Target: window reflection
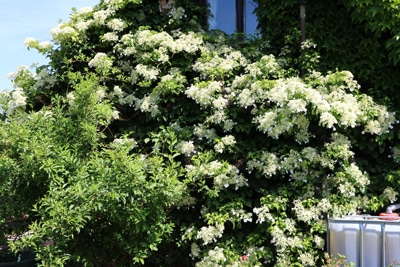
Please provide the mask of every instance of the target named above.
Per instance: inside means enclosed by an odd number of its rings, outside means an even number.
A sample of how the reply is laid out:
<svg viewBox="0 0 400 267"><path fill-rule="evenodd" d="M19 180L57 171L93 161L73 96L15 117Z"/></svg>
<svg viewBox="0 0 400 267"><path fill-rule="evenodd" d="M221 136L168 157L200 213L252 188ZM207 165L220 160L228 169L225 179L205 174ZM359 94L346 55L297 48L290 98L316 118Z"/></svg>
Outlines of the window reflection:
<svg viewBox="0 0 400 267"><path fill-rule="evenodd" d="M248 34L254 34L256 31L258 23L257 18L254 12L257 5L254 1L250 0L246 0L248 1L245 1L245 33Z"/></svg>
<svg viewBox="0 0 400 267"><path fill-rule="evenodd" d="M208 0L210 5L212 16L209 20L210 29L219 29L224 31L229 34L231 34L238 31L242 31L247 34L251 34L255 33L257 25L257 19L254 11L256 7L256 3L252 0Z"/></svg>

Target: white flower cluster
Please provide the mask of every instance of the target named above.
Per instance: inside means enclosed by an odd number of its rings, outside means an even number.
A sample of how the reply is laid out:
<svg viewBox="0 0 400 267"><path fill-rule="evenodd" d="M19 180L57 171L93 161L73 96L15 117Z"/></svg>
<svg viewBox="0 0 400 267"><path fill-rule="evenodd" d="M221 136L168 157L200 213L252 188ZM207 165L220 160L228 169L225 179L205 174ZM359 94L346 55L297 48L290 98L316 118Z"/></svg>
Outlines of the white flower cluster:
<svg viewBox="0 0 400 267"><path fill-rule="evenodd" d="M199 262L197 262L195 266L198 267L211 267L209 266L216 267L220 267L225 266L226 257L225 257L224 253L224 249L217 246L214 249L210 250L209 251L207 256L203 257L203 259Z"/></svg>
<svg viewBox="0 0 400 267"><path fill-rule="evenodd" d="M35 44L39 42L34 38L32 37L29 37L24 40L24 45L29 46L27 47L31 47Z"/></svg>
<svg viewBox="0 0 400 267"><path fill-rule="evenodd" d="M307 208L303 205L302 201L298 199L293 202L294 206L293 209L299 221L301 221L310 224L320 220L322 214L331 211L332 207L331 202L330 204L329 200L324 198L319 202L315 205L311 206Z"/></svg>
<svg viewBox="0 0 400 267"><path fill-rule="evenodd" d="M345 126L349 126L353 128L358 125L358 118L361 113L359 102L358 102L356 97L350 94L348 94L343 91L334 91L324 97L329 103L331 108L330 111L331 114L335 114L338 121L341 125Z"/></svg>
<svg viewBox="0 0 400 267"><path fill-rule="evenodd" d="M222 86L221 82L216 81L212 81L210 82L204 82L196 85L192 85L191 87L186 90L185 94L196 101L196 103L200 104L202 106L208 106L212 104L215 98L216 94L222 91Z"/></svg>
<svg viewBox="0 0 400 267"><path fill-rule="evenodd" d="M253 214L245 211L246 210L240 209L232 209L231 212L232 216L238 218L235 221L237 220L242 221L246 223L247 222L252 222L253 217L252 219Z"/></svg>
<svg viewBox="0 0 400 267"><path fill-rule="evenodd" d="M227 165L227 167L224 172L222 172L216 176L214 178L214 185L218 188L227 188L231 185L234 185L235 190L238 190L238 188L248 185L247 180L242 174L239 174L239 170L235 167L232 165Z"/></svg>
<svg viewBox="0 0 400 267"><path fill-rule="evenodd" d="M262 151L260 157L258 158L254 158L248 161L247 165L247 169L250 174L253 170L257 170L259 171L265 176L269 177L276 174L277 170L280 169L279 164L279 160L276 154L264 151Z"/></svg>
<svg viewBox="0 0 400 267"><path fill-rule="evenodd" d="M322 166L333 170L335 167L335 165L338 161L338 159L345 161L349 160L355 153L349 149L351 149L351 143L349 139L345 136L341 134L334 133L331 136L332 141L324 144L325 150L321 154L319 161Z"/></svg>
<svg viewBox="0 0 400 267"><path fill-rule="evenodd" d="M140 109L143 112L147 112L151 114L151 116L155 117L156 116L160 113L158 104L159 100L159 96L157 93L153 92L152 93L146 96L145 96L141 99L136 99L136 109Z"/></svg>
<svg viewBox="0 0 400 267"><path fill-rule="evenodd" d="M156 32L148 30L139 30L134 35L130 34L126 34L121 37L121 43L116 46L116 50L121 52L123 55L130 54L130 51L139 51L143 54L150 53L150 56L144 57L150 59L152 58L151 54L154 53L158 54L158 58L165 58L159 62L167 62L166 58L169 58L168 53L176 54L177 53L183 52L191 54L197 52L203 42L202 38L197 34L193 32L183 33L178 32L174 37L166 32Z"/></svg>
<svg viewBox="0 0 400 267"><path fill-rule="evenodd" d="M314 237L313 241L316 247L320 249L324 249L325 245L325 239L320 236L316 235L314 235Z"/></svg>
<svg viewBox="0 0 400 267"><path fill-rule="evenodd" d="M268 78L273 77L277 75L281 69L281 68L273 55L264 55L260 60L260 61L250 64L246 67L246 72L248 73L255 78L255 77L260 78Z"/></svg>
<svg viewBox="0 0 400 267"><path fill-rule="evenodd" d="M93 59L90 60L88 64L90 66L88 67L92 67L96 68L96 70L102 73L107 73L111 68L113 64L113 61L104 53L100 52L96 54Z"/></svg>
<svg viewBox="0 0 400 267"><path fill-rule="evenodd" d="M203 40L201 36L193 32L188 32L190 33L178 33L177 35L177 39L172 43L167 43L167 48L169 48L172 53L186 52L187 53L192 54L198 51L203 43Z"/></svg>
<svg viewBox="0 0 400 267"><path fill-rule="evenodd" d="M25 107L26 105L26 99L27 99L24 93L22 88L17 87L16 89L10 92L6 92L3 94L9 94L11 97L9 101L8 102L8 106L6 112L7 115L9 116L13 114L18 107Z"/></svg>
<svg viewBox="0 0 400 267"><path fill-rule="evenodd" d="M105 42L115 42L119 40L119 39L118 35L114 32L108 32L103 35L102 40Z"/></svg>
<svg viewBox="0 0 400 267"><path fill-rule="evenodd" d="M95 11L92 7L84 7L73 13L69 20L65 23L60 24L50 31L56 43L60 43L64 41L80 41L86 36L86 32L92 25L107 26L113 33L106 33L103 37L103 41L117 41L118 39L116 33L120 32L126 28L126 23L121 19L112 17L115 12L129 2L139 3L141 0L107 0L107 9Z"/></svg>
<svg viewBox="0 0 400 267"><path fill-rule="evenodd" d="M315 261L314 256L307 252L305 253L300 254L299 259L302 264L302 266L315 266Z"/></svg>
<svg viewBox="0 0 400 267"><path fill-rule="evenodd" d="M24 40L24 44L30 49L32 48L43 54L44 54L50 51L53 47L52 43L48 41L44 41L40 42L37 40L31 37L29 37Z"/></svg>
<svg viewBox="0 0 400 267"><path fill-rule="evenodd" d="M67 101L70 106L74 106L76 98L76 97L74 92L71 92L67 94L66 97Z"/></svg>
<svg viewBox="0 0 400 267"><path fill-rule="evenodd" d="M328 174L327 179L329 180L332 187L336 186L340 193L345 197L350 198L354 198L357 192L364 192L367 186L370 182L368 177L359 168L354 162L350 164L342 164L341 170L338 171L333 174ZM333 169L337 163L337 159L340 159L341 154L345 160L347 155L348 158L353 153L346 148L339 145L334 148L330 152L329 150L325 153L325 157L321 157L320 163L326 167ZM332 158L328 155L335 152L337 157Z"/></svg>
<svg viewBox="0 0 400 267"><path fill-rule="evenodd" d="M109 10L101 10L94 12L93 17L94 23L100 25L105 25L106 23L107 18L113 13Z"/></svg>
<svg viewBox="0 0 400 267"><path fill-rule="evenodd" d="M375 134L379 135L383 133L388 133L392 129L394 124L399 124L395 117L395 113L389 112L385 106L378 105L374 103L372 98L368 96L363 96L360 100L360 105L362 110L362 114L360 116L360 120L365 123L364 130L362 133L366 133Z"/></svg>
<svg viewBox="0 0 400 267"><path fill-rule="evenodd" d="M57 25L56 27L50 30L50 32L53 38L56 42L70 41L74 41L78 40L78 38L79 34L77 30L67 24L62 23L62 24Z"/></svg>
<svg viewBox="0 0 400 267"><path fill-rule="evenodd" d="M277 250L278 254L284 253L289 249L300 249L303 247L302 240L299 236L294 235L290 233L285 233L287 232L283 229L282 229L277 226L273 226L271 230L272 239L270 243L274 244Z"/></svg>
<svg viewBox="0 0 400 267"><path fill-rule="evenodd" d="M226 46L222 46L217 48L210 46L205 46L202 51L202 55L196 62L193 66L193 69L198 72L199 72L201 77L216 77L221 78L229 76L232 76L232 72L234 69L243 67L247 65L247 59L239 52L230 47Z"/></svg>
<svg viewBox="0 0 400 267"><path fill-rule="evenodd" d="M113 140L114 147L129 147L127 148L132 149L136 147L137 145L137 143L135 139L131 138L117 138Z"/></svg>
<svg viewBox="0 0 400 267"><path fill-rule="evenodd" d="M185 12L185 11L182 7L179 7L172 9L171 15L173 19L177 20L179 19L183 19L181 18L186 17Z"/></svg>
<svg viewBox="0 0 400 267"><path fill-rule="evenodd" d="M231 147L235 145L236 143L235 137L231 135L227 135L227 136L222 137L220 141L216 143L214 147L215 151L219 152L220 153L224 152L225 149Z"/></svg>
<svg viewBox="0 0 400 267"><path fill-rule="evenodd" d="M79 16L85 15L93 12L93 7L89 6L87 7L83 7L78 10L77 9L76 15Z"/></svg>
<svg viewBox="0 0 400 267"><path fill-rule="evenodd" d="M370 182L368 178L353 162L350 166L345 166L343 172L337 172L333 179L339 184L338 189L344 196L349 197L355 197L357 191L364 192L366 187Z"/></svg>
<svg viewBox="0 0 400 267"><path fill-rule="evenodd" d="M115 18L113 19L112 19L107 22L107 26L112 30L115 32L117 32L121 31L125 29L126 25L124 21L120 19Z"/></svg>
<svg viewBox="0 0 400 267"><path fill-rule="evenodd" d="M382 196L390 201L390 203L394 203L398 198L397 197L399 193L396 191L391 187L388 187L383 191Z"/></svg>
<svg viewBox="0 0 400 267"><path fill-rule="evenodd" d="M222 125L225 132L231 131L236 123L231 119L227 117L226 111L229 105L228 95L230 91L229 87L225 87L223 83L218 81L211 81L209 82L200 82L190 86L185 92L188 97L194 100L203 108L210 108L211 110L210 115L204 120L208 124L213 124ZM218 144L218 146L222 146L224 144ZM215 150L221 150L220 148Z"/></svg>
<svg viewBox="0 0 400 267"><path fill-rule="evenodd" d="M151 81L157 79L157 77L160 71L156 68L151 66L140 64L138 64L135 68L136 74L137 74L142 77L146 80Z"/></svg>
<svg viewBox="0 0 400 267"><path fill-rule="evenodd" d="M260 172L263 176L268 178L279 173L289 177L289 180L301 181L307 183L310 179L321 176L323 171L320 167L332 170L336 168L341 168L335 174L331 174L325 177L329 180L329 187L325 187L324 190L330 190L334 187L338 189L342 194L350 197L355 195L357 191L363 191L369 183L369 179L365 174L361 172L357 165L347 163L354 154L350 149L351 145L350 141L344 136L333 132L331 142L324 144L325 149L318 151L316 148L308 147L303 148L300 152L293 150L282 156L265 151L255 154L249 155L249 159L247 163L247 171L250 173L254 171Z"/></svg>
<svg viewBox="0 0 400 267"><path fill-rule="evenodd" d="M191 252L190 256L193 258L201 256L200 255L201 250L197 244L198 243L193 242L191 245Z"/></svg>
<svg viewBox="0 0 400 267"><path fill-rule="evenodd" d="M77 22L75 25L76 29L80 32L85 32L91 25L93 21L94 20L82 21L84 20Z"/></svg>
<svg viewBox="0 0 400 267"><path fill-rule="evenodd" d="M221 238L225 228L223 224L216 224L215 226L211 225L207 226L208 227L203 226L198 232L197 235L197 239L201 239L203 241L203 245L206 245L217 241L217 238Z"/></svg>
<svg viewBox="0 0 400 267"><path fill-rule="evenodd" d="M270 222L274 222L275 220L272 214L271 214L269 209L268 206L264 205L260 206L262 207L257 208L253 208L253 212L256 214L258 218L257 217L256 223L263 224L266 220Z"/></svg>
<svg viewBox="0 0 400 267"><path fill-rule="evenodd" d="M192 142L194 141L180 141L182 142L178 143L177 148L180 152L181 153L186 156L189 156L195 153L196 152L194 143Z"/></svg>
<svg viewBox="0 0 400 267"><path fill-rule="evenodd" d="M201 140L205 139L211 142L211 141L213 142L217 137L217 135L215 129L211 128L212 129L208 128L205 124L200 124L196 126L194 130L194 135L196 135L197 136L199 140Z"/></svg>
<svg viewBox="0 0 400 267"><path fill-rule="evenodd" d="M191 177L196 180L202 180L208 178L212 178L214 182L214 186L218 189L228 188L230 185L234 185L235 190L248 185L247 180L239 171L236 167L226 162L220 162L216 160L208 163L204 163L199 166L187 165L186 168L187 174Z"/></svg>
<svg viewBox="0 0 400 267"><path fill-rule="evenodd" d="M293 131L293 129L297 129L296 140L300 143L305 143L309 141L308 127L310 123L308 118L306 115L308 110L307 107L314 97L318 97L314 90L309 88L298 79L289 79L285 80L279 80L270 90L267 86L264 90L261 83L258 88L253 85L250 92L251 97L255 95L259 99L264 99L275 106L263 112L254 119L254 121L260 130L264 132L269 136L276 139L281 135L285 133L289 133ZM245 95L241 95L240 103L246 107L253 104L252 102L244 99Z"/></svg>

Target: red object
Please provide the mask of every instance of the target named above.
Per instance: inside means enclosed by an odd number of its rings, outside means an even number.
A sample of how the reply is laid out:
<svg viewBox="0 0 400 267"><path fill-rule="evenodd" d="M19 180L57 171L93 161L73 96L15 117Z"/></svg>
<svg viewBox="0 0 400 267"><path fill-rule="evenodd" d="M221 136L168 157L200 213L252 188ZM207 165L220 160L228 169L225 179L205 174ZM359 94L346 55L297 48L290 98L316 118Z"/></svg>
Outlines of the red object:
<svg viewBox="0 0 400 267"><path fill-rule="evenodd" d="M387 220L399 220L400 218L398 213L380 213L380 215L378 216L383 217L380 219Z"/></svg>
<svg viewBox="0 0 400 267"><path fill-rule="evenodd" d="M244 261L248 260L247 259L247 255L244 255L240 258Z"/></svg>

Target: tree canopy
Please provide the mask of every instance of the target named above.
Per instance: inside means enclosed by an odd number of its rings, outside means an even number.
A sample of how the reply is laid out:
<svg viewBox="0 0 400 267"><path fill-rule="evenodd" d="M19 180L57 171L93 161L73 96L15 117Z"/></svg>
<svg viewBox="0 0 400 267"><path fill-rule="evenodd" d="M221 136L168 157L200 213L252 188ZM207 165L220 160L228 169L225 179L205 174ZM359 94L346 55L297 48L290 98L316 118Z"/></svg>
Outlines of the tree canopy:
<svg viewBox="0 0 400 267"><path fill-rule="evenodd" d="M392 146L398 124L395 112L360 87L353 73L344 69L353 63L343 58L330 62L329 49L316 50L310 42L303 44L301 56L288 52L292 47L280 42L274 24L263 25L264 37L254 38L207 31L204 17L208 10L188 0L176 1L171 12L161 12L157 2L148 0L103 0L97 6L73 11L69 20L52 29L53 44L28 38L25 44L47 56L51 62L32 71L22 68L16 71L12 79L15 89L1 94L0 159L0 195L3 205L0 210L0 222L6 230L23 220L23 238L9 244L13 250L32 248L43 266L63 266L67 264L98 266L321 266L325 264L326 217L360 212L375 212L397 199L399 185L395 169L399 158L398 147ZM308 64L307 76L300 78L296 69L301 64ZM282 4L269 11L272 17L288 7ZM282 28L291 36L292 28ZM378 34L379 29L365 28ZM260 11L267 1L260 3ZM382 168L376 162L385 162Z"/></svg>

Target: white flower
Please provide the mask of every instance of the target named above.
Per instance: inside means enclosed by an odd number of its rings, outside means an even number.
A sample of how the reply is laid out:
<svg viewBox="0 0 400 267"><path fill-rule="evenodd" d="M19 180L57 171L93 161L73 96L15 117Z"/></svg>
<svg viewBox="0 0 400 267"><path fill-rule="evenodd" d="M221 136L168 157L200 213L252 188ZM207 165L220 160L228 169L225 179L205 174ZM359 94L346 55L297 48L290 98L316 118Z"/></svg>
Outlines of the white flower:
<svg viewBox="0 0 400 267"><path fill-rule="evenodd" d="M84 7L80 8L77 12L78 15L81 15L89 13L93 11L93 7L89 7L91 6L87 7Z"/></svg>
<svg viewBox="0 0 400 267"><path fill-rule="evenodd" d="M253 208L253 212L257 215L258 219L256 220L256 224L257 223L261 224L265 222L266 220L270 222L274 222L275 220L270 212L269 208L266 206L264 205L258 208Z"/></svg>
<svg viewBox="0 0 400 267"><path fill-rule="evenodd" d="M109 15L111 15L109 10L99 10L101 11L97 11L93 14L93 18L96 24L103 25L105 24L105 22Z"/></svg>
<svg viewBox="0 0 400 267"><path fill-rule="evenodd" d="M221 238L224 230L225 228L223 224L216 224L215 226L209 225L211 226L203 227L198 231L197 235L197 239L201 239L202 240L204 245L214 242L218 239L216 238Z"/></svg>
<svg viewBox="0 0 400 267"><path fill-rule="evenodd" d="M137 146L137 143L135 139L131 138L117 138L113 140L113 143L116 148L117 147L128 146L130 150Z"/></svg>
<svg viewBox="0 0 400 267"><path fill-rule="evenodd" d="M339 123L338 122L337 120L331 113L327 112L323 112L320 116L320 124L327 127L328 128L333 128L335 124Z"/></svg>
<svg viewBox="0 0 400 267"><path fill-rule="evenodd" d="M111 29L115 31L120 31L125 30L123 29L127 26L126 25L124 21L120 19L115 18L113 19L109 21L108 20L107 26Z"/></svg>
<svg viewBox="0 0 400 267"><path fill-rule="evenodd" d="M48 41L44 41L39 43L39 48L43 50L51 50L53 47L52 43Z"/></svg>
<svg viewBox="0 0 400 267"><path fill-rule="evenodd" d="M115 110L112 112L112 118L115 120L119 119L119 112Z"/></svg>
<svg viewBox="0 0 400 267"><path fill-rule="evenodd" d="M314 238L314 240L313 240L317 248L322 249L324 248L325 244L325 240L319 236L315 235Z"/></svg>
<svg viewBox="0 0 400 267"><path fill-rule="evenodd" d="M303 266L315 266L315 261L313 256L309 253L304 253L300 254L299 258Z"/></svg>
<svg viewBox="0 0 400 267"><path fill-rule="evenodd" d="M302 222L310 223L315 220L317 220L320 214L320 212L317 208L313 206L309 208L308 209L303 206L300 200L295 200L293 209L299 221L304 221Z"/></svg>
<svg viewBox="0 0 400 267"><path fill-rule="evenodd" d="M118 35L114 32L108 32L104 34L103 37L103 41L118 41Z"/></svg>
<svg viewBox="0 0 400 267"><path fill-rule="evenodd" d="M216 92L221 91L222 83L217 81L212 81L210 82L205 84L193 85L189 88L186 90L185 94L189 97L193 99L198 103L203 106L207 106L213 103Z"/></svg>
<svg viewBox="0 0 400 267"><path fill-rule="evenodd" d="M191 246L191 256L193 257L197 257L199 256L201 251L198 245L196 245L198 244L193 242Z"/></svg>
<svg viewBox="0 0 400 267"><path fill-rule="evenodd" d="M246 88L242 90L241 91L237 98L238 102L239 105L245 108L246 108L255 104L255 99L252 94L252 92L248 89Z"/></svg>
<svg viewBox="0 0 400 267"><path fill-rule="evenodd" d="M382 195L390 201L390 203L395 203L393 202L397 201L398 192L397 192L391 187L386 187L388 188L384 188L386 189L384 190Z"/></svg>
<svg viewBox="0 0 400 267"><path fill-rule="evenodd" d="M35 38L31 37L29 37L24 40L24 44L29 47L33 46L33 45L38 43L38 42Z"/></svg>
<svg viewBox="0 0 400 267"><path fill-rule="evenodd" d="M302 99L291 99L293 100L289 100L288 104L287 104L290 110L295 113L306 112L307 112L307 107L306 109L307 102Z"/></svg>
<svg viewBox="0 0 400 267"><path fill-rule="evenodd" d="M193 143L193 141L181 141L177 146L180 152L181 153L187 156L191 155L195 151L195 147Z"/></svg>
<svg viewBox="0 0 400 267"><path fill-rule="evenodd" d="M119 98L123 97L125 94L124 90L123 92L122 89L118 86L114 86L114 90L113 91L114 95L118 97Z"/></svg>
<svg viewBox="0 0 400 267"><path fill-rule="evenodd" d="M92 22L93 22L92 20L86 21L80 20L82 21L77 22L75 25L76 29L81 32L83 32L87 30Z"/></svg>
<svg viewBox="0 0 400 267"><path fill-rule="evenodd" d="M171 14L173 19L183 19L181 18L185 16L185 10L181 7L177 7L179 8L172 9L172 10Z"/></svg>
<svg viewBox="0 0 400 267"><path fill-rule="evenodd" d="M231 131L236 124L237 123L230 119L225 119L223 122L223 126L224 132L228 132Z"/></svg>
<svg viewBox="0 0 400 267"><path fill-rule="evenodd" d="M14 104L17 107L21 106L25 106L26 104L26 99L27 99L24 94L23 90L21 88L17 88L12 92L12 96Z"/></svg>
<svg viewBox="0 0 400 267"><path fill-rule="evenodd" d="M373 134L379 134L383 131L382 130L381 126L379 122L375 120L369 120L365 126L364 131Z"/></svg>
<svg viewBox="0 0 400 267"><path fill-rule="evenodd" d="M106 94L105 95L105 91L104 89L100 89L96 91L96 95L99 102L100 101L105 98Z"/></svg>
<svg viewBox="0 0 400 267"><path fill-rule="evenodd" d="M269 177L273 175L277 172L280 167L279 164L280 164L278 158L275 154L263 151L260 158L255 158L248 161L247 166L247 170L250 172L254 170L258 170L262 172L262 174L267 176Z"/></svg>
<svg viewBox="0 0 400 267"><path fill-rule="evenodd" d="M71 93L68 93L66 97L69 104L70 105L72 105L70 106L74 105L76 97L75 96L74 92L69 92Z"/></svg>
<svg viewBox="0 0 400 267"><path fill-rule="evenodd" d="M228 100L221 96L219 97L213 101L213 104L214 108L219 109L223 109L227 106L228 102Z"/></svg>
<svg viewBox="0 0 400 267"><path fill-rule="evenodd" d="M12 115L17 108L26 106L26 99L27 99L22 89L18 87L13 91L11 93L11 98L8 103L8 108L6 112L7 115Z"/></svg>
<svg viewBox="0 0 400 267"><path fill-rule="evenodd" d="M214 249L210 250L209 251L207 256L203 257L201 261L196 263L195 267L211 267L209 266L215 267L226 266L220 264L224 264L222 263L226 262L226 258L224 255L224 249L217 246Z"/></svg>
<svg viewBox="0 0 400 267"><path fill-rule="evenodd" d="M160 71L156 68L151 66L140 64L139 64L135 67L136 73L137 73L143 77L145 79L150 81L153 80L157 79L157 77Z"/></svg>
<svg viewBox="0 0 400 267"><path fill-rule="evenodd" d="M103 36L103 41L118 41L118 35L114 32L107 32L109 33L105 33Z"/></svg>
<svg viewBox="0 0 400 267"><path fill-rule="evenodd" d="M93 59L89 61L88 65L97 69L100 71L105 72L109 70L112 66L113 63L111 59L104 53L100 52L98 53L97 53Z"/></svg>

